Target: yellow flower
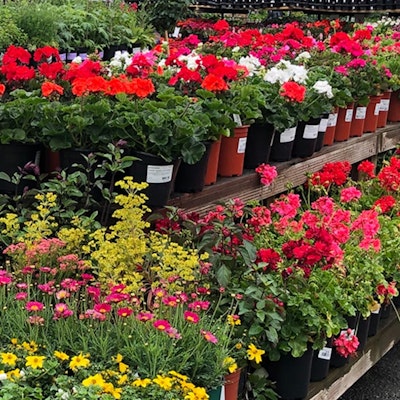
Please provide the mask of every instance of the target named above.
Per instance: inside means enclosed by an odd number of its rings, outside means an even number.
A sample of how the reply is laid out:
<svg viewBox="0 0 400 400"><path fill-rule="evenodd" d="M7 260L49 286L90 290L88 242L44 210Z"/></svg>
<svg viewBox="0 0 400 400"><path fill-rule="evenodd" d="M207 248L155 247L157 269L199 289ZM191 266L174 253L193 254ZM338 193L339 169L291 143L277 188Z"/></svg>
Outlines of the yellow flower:
<svg viewBox="0 0 400 400"><path fill-rule="evenodd" d="M12 337L11 342L14 346L18 344L18 340L19 339L13 338Z"/></svg>
<svg viewBox="0 0 400 400"><path fill-rule="evenodd" d="M78 368L87 368L90 364L89 356L88 354L84 355L81 352L79 355L72 357L71 362L70 360L69 366L72 370L76 370Z"/></svg>
<svg viewBox="0 0 400 400"><path fill-rule="evenodd" d="M209 399L209 397L205 389L205 388L200 387L196 387L183 398L186 400L205 400Z"/></svg>
<svg viewBox="0 0 400 400"><path fill-rule="evenodd" d="M108 393L112 395L115 399L120 399L121 397L122 388L115 388L113 384L109 382L106 382L102 387L104 393Z"/></svg>
<svg viewBox="0 0 400 400"><path fill-rule="evenodd" d="M124 357L120 354L117 354L117 356L113 357L113 361L117 363L118 363L122 362L123 358Z"/></svg>
<svg viewBox="0 0 400 400"><path fill-rule="evenodd" d="M7 378L12 381L16 380L17 379L21 378L20 368L19 370L18 368L7 372Z"/></svg>
<svg viewBox="0 0 400 400"><path fill-rule="evenodd" d="M126 364L122 362L121 361L118 365L120 374L121 373L125 373L129 368L129 365Z"/></svg>
<svg viewBox="0 0 400 400"><path fill-rule="evenodd" d="M257 349L257 348L254 344L250 344L247 351L247 355L249 360L254 360L258 365L262 360L262 355L265 354L265 351L261 349Z"/></svg>
<svg viewBox="0 0 400 400"><path fill-rule="evenodd" d="M142 379L139 378L134 381L133 381L132 385L138 387L142 387L144 388L151 384L152 380L148 378Z"/></svg>
<svg viewBox="0 0 400 400"><path fill-rule="evenodd" d="M228 371L231 373L235 372L238 368L238 366L234 359L232 357L228 357L224 359L223 364L224 367L228 368Z"/></svg>
<svg viewBox="0 0 400 400"><path fill-rule="evenodd" d="M43 364L46 357L44 356L39 356L35 355L33 356L27 356L25 366L30 367L34 369L41 368L43 368Z"/></svg>
<svg viewBox="0 0 400 400"><path fill-rule="evenodd" d="M126 385L126 383L128 379L128 375L126 374L122 375L121 375L118 380L117 383L119 386L123 386L125 383Z"/></svg>
<svg viewBox="0 0 400 400"><path fill-rule="evenodd" d="M11 353L0 353L2 364L12 366L10 367L14 367L16 364L16 360L17 362L18 358L15 354Z"/></svg>
<svg viewBox="0 0 400 400"><path fill-rule="evenodd" d="M59 360L64 361L69 359L69 357L66 353L59 351L55 350L57 351L54 351L54 356L59 359Z"/></svg>
<svg viewBox="0 0 400 400"><path fill-rule="evenodd" d="M239 316L237 315L228 315L227 317L227 321L229 325L233 326L237 325L241 325L241 321Z"/></svg>
<svg viewBox="0 0 400 400"><path fill-rule="evenodd" d="M97 386L104 387L102 386L106 383L105 382L101 374L99 373L96 374L91 376L90 376L82 381L82 385L86 387L91 386Z"/></svg>
<svg viewBox="0 0 400 400"><path fill-rule="evenodd" d="M155 383L163 389L167 391L171 390L173 381L172 378L159 375L157 375L157 377L153 379L154 384Z"/></svg>
<svg viewBox="0 0 400 400"><path fill-rule="evenodd" d="M30 353L36 353L38 350L38 345L33 341L29 342L31 343L25 342L23 342L22 345L23 348Z"/></svg>
<svg viewBox="0 0 400 400"><path fill-rule="evenodd" d="M179 373L173 370L169 371L169 374L183 381L187 381L188 379L189 378L185 375Z"/></svg>

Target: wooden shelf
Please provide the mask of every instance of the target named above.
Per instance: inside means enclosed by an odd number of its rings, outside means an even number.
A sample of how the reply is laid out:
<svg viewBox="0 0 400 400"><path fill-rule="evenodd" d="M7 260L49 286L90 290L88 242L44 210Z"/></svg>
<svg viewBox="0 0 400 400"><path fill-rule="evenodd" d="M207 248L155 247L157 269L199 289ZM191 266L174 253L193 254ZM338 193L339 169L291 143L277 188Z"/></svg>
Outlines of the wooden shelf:
<svg viewBox="0 0 400 400"><path fill-rule="evenodd" d="M380 320L381 327L375 336L369 338L365 348L360 355L341 368L332 368L327 377L322 381L310 384L307 400L336 400L343 394L363 375L385 355L396 343L400 341L400 322L397 317L392 309L391 316L386 320Z"/></svg>
<svg viewBox="0 0 400 400"><path fill-rule="evenodd" d="M310 158L302 159L293 159L287 162L269 164L277 166L278 176L275 182L269 187L262 186L256 173L252 170L245 170L242 176L229 178L219 178L216 184L205 187L203 191L198 193L174 194L168 204L185 210L189 212L197 212L203 215L213 209L218 202L224 202L233 198L239 198L244 201L255 200L263 200L277 195L286 191L289 184L293 187L303 184L306 180L306 174L318 171L326 163L346 160L354 164L396 147L400 142L400 124L390 124L374 133L365 134L361 137L351 138L347 142L335 143L331 146L326 146Z"/></svg>

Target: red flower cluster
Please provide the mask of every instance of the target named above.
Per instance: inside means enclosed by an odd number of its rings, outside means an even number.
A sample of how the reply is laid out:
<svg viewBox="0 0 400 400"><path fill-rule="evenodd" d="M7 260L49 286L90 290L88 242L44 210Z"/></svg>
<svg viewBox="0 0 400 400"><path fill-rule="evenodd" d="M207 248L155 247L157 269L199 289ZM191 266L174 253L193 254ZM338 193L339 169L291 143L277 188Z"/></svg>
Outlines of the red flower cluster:
<svg viewBox="0 0 400 400"><path fill-rule="evenodd" d="M351 169L351 164L346 161L340 162L326 163L321 170L316 172L312 174L308 181L308 185L313 186L322 186L327 188L333 184L338 186L342 186L347 180Z"/></svg>
<svg viewBox="0 0 400 400"><path fill-rule="evenodd" d="M378 179L382 187L386 190L390 192L398 192L400 189L400 158L395 157L391 157L390 161L388 165L382 168L378 175Z"/></svg>
<svg viewBox="0 0 400 400"><path fill-rule="evenodd" d="M304 100L306 92L306 87L301 85L296 82L292 81L288 81L288 82L283 83L281 87L280 95L293 102L297 102L301 103Z"/></svg>
<svg viewBox="0 0 400 400"><path fill-rule="evenodd" d="M337 353L341 356L346 358L349 356L354 355L359 345L359 341L357 337L352 329L347 329L346 331L342 331L338 338L333 341L333 345L336 349Z"/></svg>

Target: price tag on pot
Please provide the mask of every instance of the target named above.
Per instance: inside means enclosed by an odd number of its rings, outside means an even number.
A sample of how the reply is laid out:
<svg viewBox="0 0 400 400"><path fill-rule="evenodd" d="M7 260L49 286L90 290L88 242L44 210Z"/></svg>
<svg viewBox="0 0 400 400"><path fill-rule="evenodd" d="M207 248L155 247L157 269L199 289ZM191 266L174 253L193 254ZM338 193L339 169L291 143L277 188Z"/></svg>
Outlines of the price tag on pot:
<svg viewBox="0 0 400 400"><path fill-rule="evenodd" d="M304 131L303 134L303 139L313 139L317 138L319 125L305 125Z"/></svg>
<svg viewBox="0 0 400 400"><path fill-rule="evenodd" d="M381 111L385 112L389 110L390 100L391 99L382 99L380 102L380 111Z"/></svg>
<svg viewBox="0 0 400 400"><path fill-rule="evenodd" d="M243 137L245 138L239 138L238 143L237 152L238 154L242 154L245 153L247 140L247 137Z"/></svg>
<svg viewBox="0 0 400 400"><path fill-rule="evenodd" d="M288 143L294 141L296 132L296 127L292 127L285 130L280 134L280 143Z"/></svg>
<svg viewBox="0 0 400 400"><path fill-rule="evenodd" d="M352 121L353 113L353 109L347 109L346 112L345 118L345 122L347 122L347 123Z"/></svg>
<svg viewBox="0 0 400 400"><path fill-rule="evenodd" d="M358 107L357 106L356 111L355 119L360 120L364 120L366 116L366 107Z"/></svg>
<svg viewBox="0 0 400 400"><path fill-rule="evenodd" d="M332 349L333 348L325 347L319 351L318 356L319 359L328 360L330 360L331 359Z"/></svg>
<svg viewBox="0 0 400 400"><path fill-rule="evenodd" d="M322 118L319 125L318 132L326 132L326 131L328 124L328 118Z"/></svg>
<svg viewBox="0 0 400 400"><path fill-rule="evenodd" d="M328 123L328 127L335 127L337 123L337 119L338 115L337 113L331 113L333 114L329 114Z"/></svg>
<svg viewBox="0 0 400 400"><path fill-rule="evenodd" d="M166 183L171 181L172 177L173 169L173 165L151 165L147 166L147 171L146 182L149 183Z"/></svg>
<svg viewBox="0 0 400 400"><path fill-rule="evenodd" d="M375 116L379 115L380 109L380 102L379 102L375 105L374 114Z"/></svg>

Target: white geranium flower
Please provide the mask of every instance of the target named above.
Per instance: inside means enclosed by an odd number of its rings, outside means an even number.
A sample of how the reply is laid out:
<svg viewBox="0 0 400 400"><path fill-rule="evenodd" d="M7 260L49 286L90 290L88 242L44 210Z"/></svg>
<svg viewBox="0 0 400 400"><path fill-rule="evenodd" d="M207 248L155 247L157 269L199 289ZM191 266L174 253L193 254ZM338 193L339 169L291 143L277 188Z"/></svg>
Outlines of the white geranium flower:
<svg viewBox="0 0 400 400"><path fill-rule="evenodd" d="M299 60L306 60L311 58L311 54L309 52L305 51L301 53L294 59Z"/></svg>
<svg viewBox="0 0 400 400"><path fill-rule="evenodd" d="M332 98L333 98L332 86L325 80L319 80L313 85L313 89L318 93L321 94L325 94L329 99Z"/></svg>
<svg viewBox="0 0 400 400"><path fill-rule="evenodd" d="M187 68L191 70L196 70L198 66L198 61L200 60L200 56L197 53L193 52L188 55L182 55L178 57L178 61L179 60L186 63Z"/></svg>
<svg viewBox="0 0 400 400"><path fill-rule="evenodd" d="M239 61L239 65L245 66L249 72L249 75L252 76L254 75L256 71L260 68L261 64L258 58L250 55L249 56L243 57L241 57Z"/></svg>
<svg viewBox="0 0 400 400"><path fill-rule="evenodd" d="M8 378L7 379L7 374L5 373L0 373L0 381L7 380Z"/></svg>
<svg viewBox="0 0 400 400"><path fill-rule="evenodd" d="M76 56L72 61L74 63L78 63L78 64L82 63L82 58L80 56Z"/></svg>

